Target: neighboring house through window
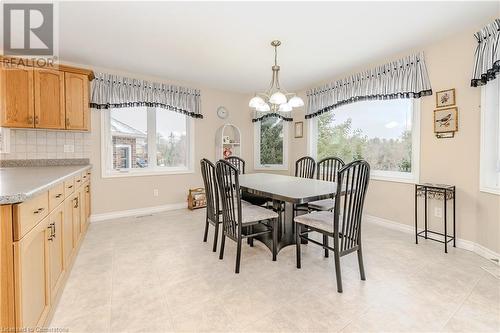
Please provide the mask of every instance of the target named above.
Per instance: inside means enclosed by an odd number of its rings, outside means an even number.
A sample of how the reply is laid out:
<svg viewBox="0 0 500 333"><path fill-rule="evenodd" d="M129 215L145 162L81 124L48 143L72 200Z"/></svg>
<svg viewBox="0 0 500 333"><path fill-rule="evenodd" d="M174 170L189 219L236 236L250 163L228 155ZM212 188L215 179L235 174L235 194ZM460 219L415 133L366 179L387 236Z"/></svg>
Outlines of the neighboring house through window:
<svg viewBox="0 0 500 333"><path fill-rule="evenodd" d="M192 172L192 160L193 146L191 118L179 113L158 108L137 107L119 108L107 111L103 111L102 120L103 133L102 138L103 164L103 176L143 175L152 174L177 173Z"/></svg>

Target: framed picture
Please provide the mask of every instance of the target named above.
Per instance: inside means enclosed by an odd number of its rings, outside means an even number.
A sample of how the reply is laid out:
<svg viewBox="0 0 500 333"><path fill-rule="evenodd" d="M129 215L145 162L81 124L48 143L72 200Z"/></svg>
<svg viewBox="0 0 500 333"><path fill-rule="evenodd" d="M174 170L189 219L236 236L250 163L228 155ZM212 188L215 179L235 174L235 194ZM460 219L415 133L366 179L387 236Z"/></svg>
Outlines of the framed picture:
<svg viewBox="0 0 500 333"><path fill-rule="evenodd" d="M452 106L456 104L455 91L455 89L448 89L450 90L438 91L436 94L436 108Z"/></svg>
<svg viewBox="0 0 500 333"><path fill-rule="evenodd" d="M295 122L294 131L294 137L297 138L302 138L303 136L303 122Z"/></svg>
<svg viewBox="0 0 500 333"><path fill-rule="evenodd" d="M434 110L434 132L438 138L452 137L454 136L454 132L458 131L458 111L457 107L453 107L449 108L438 109Z"/></svg>

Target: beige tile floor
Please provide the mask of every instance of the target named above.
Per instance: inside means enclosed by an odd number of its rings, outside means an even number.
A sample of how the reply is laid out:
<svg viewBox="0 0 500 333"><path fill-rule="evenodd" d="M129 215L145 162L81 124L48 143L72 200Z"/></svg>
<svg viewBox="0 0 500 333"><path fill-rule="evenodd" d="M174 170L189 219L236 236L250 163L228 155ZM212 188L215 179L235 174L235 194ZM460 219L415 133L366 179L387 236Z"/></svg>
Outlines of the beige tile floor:
<svg viewBox="0 0 500 333"><path fill-rule="evenodd" d="M433 332L443 331L478 332L500 332L500 281L482 268L494 264L468 251L453 249L446 256L440 244L427 241L415 246L411 235L365 223L363 235L367 281L360 281L355 254L342 258L344 294L336 293L333 258L324 259L320 248L312 245L303 246L302 270L295 269L295 247L287 247L279 253L277 262L271 262L271 252L257 241L254 248L243 247L241 274L234 275L235 247L233 241L228 241L224 261L211 251L212 242L202 243L204 211L179 210L140 218L129 218L91 224L50 324L51 328L65 328L72 332L302 332L350 331Z"/></svg>

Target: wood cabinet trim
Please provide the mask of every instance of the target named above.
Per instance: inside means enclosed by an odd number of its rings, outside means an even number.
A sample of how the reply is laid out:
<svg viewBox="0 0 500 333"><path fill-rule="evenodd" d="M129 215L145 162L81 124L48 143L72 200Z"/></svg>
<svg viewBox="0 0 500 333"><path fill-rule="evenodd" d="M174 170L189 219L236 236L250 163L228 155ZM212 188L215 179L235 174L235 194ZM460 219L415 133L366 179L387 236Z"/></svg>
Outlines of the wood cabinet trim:
<svg viewBox="0 0 500 333"><path fill-rule="evenodd" d="M91 82L95 77L93 70L61 64L56 64L52 67L42 66L37 66L33 60L16 57L12 57L8 56L0 55L0 61L4 67L5 66L11 64L15 66L20 66L42 68L49 68L60 71L78 74L86 75Z"/></svg>
<svg viewBox="0 0 500 333"><path fill-rule="evenodd" d="M14 272L14 255L12 221L12 205L2 205L0 208L0 260L2 266L0 278L0 327L15 327L15 315Z"/></svg>

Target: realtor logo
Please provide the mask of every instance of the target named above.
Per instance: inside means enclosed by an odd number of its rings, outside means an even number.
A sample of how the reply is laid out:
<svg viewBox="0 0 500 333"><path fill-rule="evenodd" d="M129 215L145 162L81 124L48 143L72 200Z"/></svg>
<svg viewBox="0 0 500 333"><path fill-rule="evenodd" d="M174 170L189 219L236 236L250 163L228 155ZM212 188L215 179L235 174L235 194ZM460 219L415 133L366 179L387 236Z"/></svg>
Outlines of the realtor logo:
<svg viewBox="0 0 500 333"><path fill-rule="evenodd" d="M5 55L49 56L54 56L54 17L53 4L39 3L28 4L10 3L8 4L3 4L3 29L4 33L3 40L3 47Z"/></svg>

